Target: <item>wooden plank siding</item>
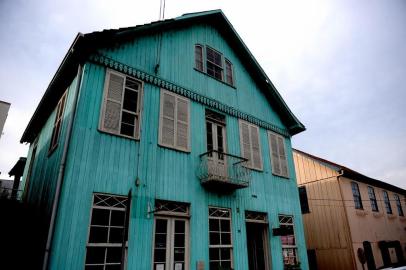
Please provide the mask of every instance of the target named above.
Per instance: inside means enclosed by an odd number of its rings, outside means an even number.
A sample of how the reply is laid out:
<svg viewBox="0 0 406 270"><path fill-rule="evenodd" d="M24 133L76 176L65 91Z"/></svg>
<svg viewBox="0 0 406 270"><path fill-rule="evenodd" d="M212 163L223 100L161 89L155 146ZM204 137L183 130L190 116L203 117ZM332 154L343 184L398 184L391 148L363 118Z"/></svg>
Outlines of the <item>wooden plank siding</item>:
<svg viewBox="0 0 406 270"><path fill-rule="evenodd" d="M340 190L340 186L338 181L339 173L328 166L320 162L294 151L293 154L298 185L306 187L310 213L303 214L303 219L307 248L312 249L316 251L317 265L319 270L328 269L354 269L352 246L348 224Z"/></svg>
<svg viewBox="0 0 406 270"><path fill-rule="evenodd" d="M65 136L67 125L71 116L73 103L74 93L77 81L75 78L67 89L68 93L63 115L62 126L59 137L58 147L51 153L49 151L51 137L56 114L56 107L49 117L41 131L37 137L38 143L35 158L29 183L30 187L27 191L27 202L44 212L47 217L50 214L56 186L56 181L60 162L64 143L65 143ZM24 190L28 171L33 149L33 144L31 144L27 156L27 161L20 189Z"/></svg>
<svg viewBox="0 0 406 270"><path fill-rule="evenodd" d="M239 270L248 269L247 246L245 226L245 210L267 212L269 221L269 238L272 269L283 269L280 237L272 236L272 228L279 227L278 214L293 215L299 258L303 270L308 269L306 250L290 138L285 138L285 143L290 179L272 175L267 130L259 128L260 140L263 162L263 171L252 171L252 180L249 187L227 195L221 195L206 191L201 185L196 175L200 155L206 151L205 105L190 101L190 154L158 146L160 91L158 87L145 82L142 104L140 141L99 132L98 128L106 71L105 67L86 61L81 85L76 116L68 155L50 262L50 269L83 269L84 265L93 192L127 195L131 187L133 196L130 221L128 255L128 269L152 269L152 244L154 215L147 212L153 209L155 199L163 199L190 203L190 269L195 269L196 261L205 261L205 269L209 269L208 206L217 206L230 208L232 212L232 226L234 269ZM232 48L213 27L198 25L189 28L170 31L163 33L159 76L217 100L249 114L284 128L282 121L258 88ZM223 53L234 65L236 89L194 70L194 43L207 44ZM138 67L152 73L155 67L157 36L147 36L99 52L127 65ZM241 157L238 119L226 114L227 152ZM135 185L137 177L140 182L140 186Z"/></svg>

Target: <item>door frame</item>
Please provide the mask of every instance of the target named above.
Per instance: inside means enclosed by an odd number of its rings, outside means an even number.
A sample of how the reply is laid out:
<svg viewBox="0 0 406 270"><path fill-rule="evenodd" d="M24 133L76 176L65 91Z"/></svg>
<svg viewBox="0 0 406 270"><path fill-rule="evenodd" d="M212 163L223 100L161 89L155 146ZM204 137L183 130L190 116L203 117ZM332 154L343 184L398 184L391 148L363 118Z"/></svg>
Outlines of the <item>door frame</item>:
<svg viewBox="0 0 406 270"><path fill-rule="evenodd" d="M246 236L247 239L248 237L247 223L262 225L263 229L262 236L263 243L264 257L265 269L263 270L271 270L272 260L271 256L269 232L269 224L267 220L267 214L265 213L257 213L265 215L266 219L262 220L257 220L249 219L245 218ZM247 242L247 246L246 244L247 250L247 259L249 255L248 250L248 239Z"/></svg>

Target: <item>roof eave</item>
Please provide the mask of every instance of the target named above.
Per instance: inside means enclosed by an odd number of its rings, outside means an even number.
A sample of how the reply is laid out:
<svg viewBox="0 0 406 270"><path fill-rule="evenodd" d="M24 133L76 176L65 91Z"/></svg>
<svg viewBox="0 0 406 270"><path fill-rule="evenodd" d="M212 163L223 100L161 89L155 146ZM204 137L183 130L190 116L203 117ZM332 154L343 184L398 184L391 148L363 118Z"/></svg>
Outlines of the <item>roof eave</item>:
<svg viewBox="0 0 406 270"><path fill-rule="evenodd" d="M29 122L20 140L20 143L32 143L39 132L41 128L43 123L45 123L46 119L41 120L41 116L45 114L44 112L48 106L45 106L48 101L55 95L53 89L57 81L61 79L62 75L70 68L75 67L78 63L78 57L77 57L80 53L80 47L82 40L84 36L82 33L78 33L71 45L68 51L65 55L62 61L53 77L46 90L42 98Z"/></svg>

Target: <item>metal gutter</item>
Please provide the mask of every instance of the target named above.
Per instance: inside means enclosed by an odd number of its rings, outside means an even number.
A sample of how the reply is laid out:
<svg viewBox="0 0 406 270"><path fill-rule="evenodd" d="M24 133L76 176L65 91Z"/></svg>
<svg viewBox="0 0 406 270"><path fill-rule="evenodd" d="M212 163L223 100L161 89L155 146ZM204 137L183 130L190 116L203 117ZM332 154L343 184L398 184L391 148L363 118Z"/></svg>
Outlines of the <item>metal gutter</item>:
<svg viewBox="0 0 406 270"><path fill-rule="evenodd" d="M63 185L65 167L66 163L68 150L72 132L72 129L76 112L78 102L78 98L82 80L83 72L83 68L80 63L78 67L77 78L77 83L73 102L72 115L69 121L67 128L65 141L58 173L57 181L56 186L55 197L53 202L50 222L47 236L47 240L46 245L42 270L48 270L49 256L51 251L51 247L55 228L55 223L58 211L59 202L60 198L62 183Z"/></svg>

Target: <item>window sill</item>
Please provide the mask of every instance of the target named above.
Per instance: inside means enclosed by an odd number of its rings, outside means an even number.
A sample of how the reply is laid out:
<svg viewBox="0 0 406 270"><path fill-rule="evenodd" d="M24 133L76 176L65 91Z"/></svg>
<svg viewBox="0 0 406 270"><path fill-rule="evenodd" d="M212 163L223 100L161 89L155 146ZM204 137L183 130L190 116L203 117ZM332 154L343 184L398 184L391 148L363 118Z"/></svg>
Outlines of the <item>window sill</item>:
<svg viewBox="0 0 406 270"><path fill-rule="evenodd" d="M374 211L373 214L374 217L379 218L383 216L383 213L382 212L378 212Z"/></svg>
<svg viewBox="0 0 406 270"><path fill-rule="evenodd" d="M369 214L370 213L366 210L362 209L356 209L355 212L356 210L356 215L361 216L365 216Z"/></svg>
<svg viewBox="0 0 406 270"><path fill-rule="evenodd" d="M138 141L140 141L140 137L139 136L135 137L133 137L121 134L114 133L102 130L103 129L98 128L98 131L101 133L115 136L124 138L133 140Z"/></svg>
<svg viewBox="0 0 406 270"><path fill-rule="evenodd" d="M286 180L290 180L290 178L291 177L287 176L276 174L272 172L272 175L275 176L282 178Z"/></svg>
<svg viewBox="0 0 406 270"><path fill-rule="evenodd" d="M387 214L388 219L395 219L397 216L394 214Z"/></svg>
<svg viewBox="0 0 406 270"><path fill-rule="evenodd" d="M57 142L57 144L53 146L53 147L49 149L47 156L49 158L55 151L58 147L59 144Z"/></svg>
<svg viewBox="0 0 406 270"><path fill-rule="evenodd" d="M224 81L218 79L214 77L209 75L205 72L200 70L195 67L194 66L194 70L211 78L228 86L232 88L236 89L236 86L234 85L229 84Z"/></svg>
<svg viewBox="0 0 406 270"><path fill-rule="evenodd" d="M165 149L168 149L183 153L190 154L191 152L188 148L188 150L172 147L174 146L163 145L165 144L158 143L158 146Z"/></svg>

